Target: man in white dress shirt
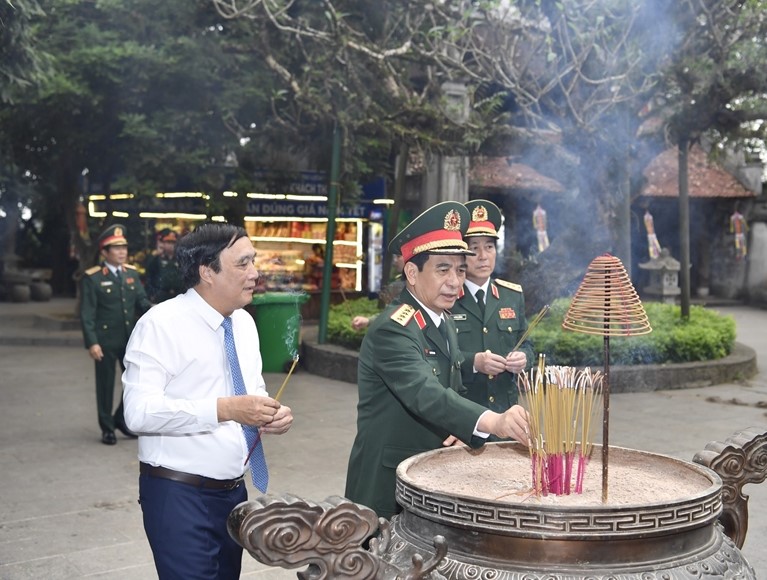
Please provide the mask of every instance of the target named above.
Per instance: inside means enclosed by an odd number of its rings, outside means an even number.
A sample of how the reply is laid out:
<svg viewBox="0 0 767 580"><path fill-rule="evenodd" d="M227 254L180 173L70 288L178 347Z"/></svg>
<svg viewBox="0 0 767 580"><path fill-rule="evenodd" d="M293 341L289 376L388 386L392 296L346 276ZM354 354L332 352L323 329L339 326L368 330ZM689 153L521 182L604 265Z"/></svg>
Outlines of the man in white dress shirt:
<svg viewBox="0 0 767 580"><path fill-rule="evenodd" d="M255 251L243 228L227 224L204 224L180 240L176 253L186 292L154 307L141 319L132 334L125 354L124 391L125 419L129 427L139 434L139 495L146 532L160 579L239 579L243 551L228 535L226 521L231 509L248 498L243 476L249 452L242 425L258 426L262 435L286 433L293 421L291 409L268 396L263 378L258 335L253 318L241 308L250 303L259 274L254 265ZM232 322L232 331L247 395L235 395L230 363L225 350L223 323L228 316Z"/></svg>

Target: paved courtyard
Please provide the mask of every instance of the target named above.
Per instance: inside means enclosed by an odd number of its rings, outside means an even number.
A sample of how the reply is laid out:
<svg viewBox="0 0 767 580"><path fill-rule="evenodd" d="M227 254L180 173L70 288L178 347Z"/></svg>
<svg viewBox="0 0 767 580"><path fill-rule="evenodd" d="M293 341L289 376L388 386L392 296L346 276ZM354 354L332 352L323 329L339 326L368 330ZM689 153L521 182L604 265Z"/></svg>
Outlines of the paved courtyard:
<svg viewBox="0 0 767 580"><path fill-rule="evenodd" d="M72 300L57 300L42 304L0 304L0 490L0 580L101 578L113 580L150 580L156 578L137 503L137 476L136 442L119 437L116 447L102 446L95 411L93 365L80 343L79 332L33 328L29 315L42 309L54 315L73 311ZM736 431L751 426L767 428L767 371L762 371L750 381L703 388L612 395L611 400L611 443L689 460L711 440L723 440ZM289 492L315 501L343 493L347 458L355 432L356 386L296 371L285 390L281 400L293 408L296 421L289 434L264 440L270 468L272 493ZM760 577L767 578L767 483L745 489L751 495L749 529L744 553ZM760 366L767 360L767 311L738 306L719 309L736 317L739 341L756 349ZM268 568L245 555L243 577L264 580L296 578L295 571ZM282 382L284 374L266 374L267 383L274 391Z"/></svg>

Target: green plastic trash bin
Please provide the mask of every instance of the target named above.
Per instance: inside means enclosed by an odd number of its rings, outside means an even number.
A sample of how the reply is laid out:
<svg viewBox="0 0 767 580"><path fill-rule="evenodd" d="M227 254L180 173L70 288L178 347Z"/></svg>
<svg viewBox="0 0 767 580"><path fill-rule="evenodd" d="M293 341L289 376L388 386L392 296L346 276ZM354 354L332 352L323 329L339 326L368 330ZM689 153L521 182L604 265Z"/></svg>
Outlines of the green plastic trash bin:
<svg viewBox="0 0 767 580"><path fill-rule="evenodd" d="M299 344L301 320L301 305L310 298L306 293L289 293L269 292L254 295L252 302L254 316L260 339L260 350L262 358L264 372L288 372L294 357L299 354Z"/></svg>

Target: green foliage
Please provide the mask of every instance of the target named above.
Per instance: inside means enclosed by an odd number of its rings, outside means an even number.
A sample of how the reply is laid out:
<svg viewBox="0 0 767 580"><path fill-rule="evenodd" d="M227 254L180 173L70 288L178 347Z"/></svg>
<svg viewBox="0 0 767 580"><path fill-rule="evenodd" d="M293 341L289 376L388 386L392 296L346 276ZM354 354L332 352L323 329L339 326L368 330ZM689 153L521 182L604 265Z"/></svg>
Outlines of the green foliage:
<svg viewBox="0 0 767 580"><path fill-rule="evenodd" d="M36 0L0 1L0 52L3 56L0 60L0 102L11 103L19 96L13 93L20 88L28 87L42 80L47 72L45 68L46 55L40 52L30 24L33 17L43 15L42 11Z"/></svg>
<svg viewBox="0 0 767 580"><path fill-rule="evenodd" d="M735 323L731 316L724 316L699 306L692 306L689 321L682 321L679 306L648 302L645 307L653 331L647 335L610 339L611 365L626 365L676 363L718 359L728 355L731 351L735 340ZM604 338L563 330L562 323L570 303L570 299L558 299L553 302L549 313L533 332L531 336L537 353L546 353L547 364L574 366L602 366L604 362ZM357 315L368 316L378 314L380 310L377 301L362 298L331 306L328 321L328 339L332 343L358 350L366 331L356 331L351 328L351 319Z"/></svg>
<svg viewBox="0 0 767 580"><path fill-rule="evenodd" d="M646 303L645 309L653 331L646 335L622 338L611 338L609 342L611 364L622 365L675 363L718 359L728 355L732 350L736 332L735 323L731 316L724 316L699 306L692 306L689 321L682 320L679 306L656 303ZM570 303L570 299L558 299L552 304L550 313L531 334L536 351L546 355L547 364L574 366L599 366L604 364L604 341L602 337L573 332L562 329L562 323Z"/></svg>
<svg viewBox="0 0 767 580"><path fill-rule="evenodd" d="M354 316L373 316L379 314L381 310L378 301L365 298L351 300L331 306L329 311L327 333L329 342L354 349L358 349L364 337L366 330L355 331L350 324Z"/></svg>

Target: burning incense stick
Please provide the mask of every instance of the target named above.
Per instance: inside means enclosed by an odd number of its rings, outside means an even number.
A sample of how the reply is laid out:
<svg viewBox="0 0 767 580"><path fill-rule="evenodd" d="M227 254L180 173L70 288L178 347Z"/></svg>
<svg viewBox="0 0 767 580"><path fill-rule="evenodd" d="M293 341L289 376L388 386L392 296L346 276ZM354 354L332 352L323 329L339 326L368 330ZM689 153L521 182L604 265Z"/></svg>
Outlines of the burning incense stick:
<svg viewBox="0 0 767 580"><path fill-rule="evenodd" d="M536 315L530 322L527 328L516 344L511 350L512 351L517 350L521 345L528 337L534 328L540 323L543 318L548 312L550 308L549 305L545 305Z"/></svg>
<svg viewBox="0 0 767 580"><path fill-rule="evenodd" d="M299 355L297 354L293 357L293 361L288 373L283 382L274 399L277 401L279 401L281 395L287 383L299 360ZM256 438L250 448L245 460L244 464L247 465L250 458L257 445L261 438L261 430L259 427Z"/></svg>
<svg viewBox="0 0 767 580"><path fill-rule="evenodd" d="M545 354L539 354L539 364L527 373L519 373L518 378L518 386L521 405L527 409L529 420L529 439L528 446L531 463L531 471L534 491L537 496L548 494L548 489L546 467L546 453L544 444L542 424L544 399L543 372L545 365Z"/></svg>
<svg viewBox="0 0 767 580"><path fill-rule="evenodd" d="M598 371L592 374L591 369L587 368L581 372L579 379L583 401L580 415L581 429L581 446L578 469L576 477L576 493L582 493L583 478L590 458L593 445L593 426L596 422L601 406L603 382L603 374Z"/></svg>
<svg viewBox="0 0 767 580"><path fill-rule="evenodd" d="M299 355L297 354L293 356L293 361L288 373L283 382L275 397L275 401L279 401L281 395L287 383L299 360Z"/></svg>

